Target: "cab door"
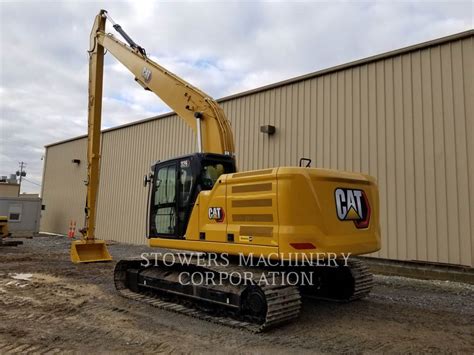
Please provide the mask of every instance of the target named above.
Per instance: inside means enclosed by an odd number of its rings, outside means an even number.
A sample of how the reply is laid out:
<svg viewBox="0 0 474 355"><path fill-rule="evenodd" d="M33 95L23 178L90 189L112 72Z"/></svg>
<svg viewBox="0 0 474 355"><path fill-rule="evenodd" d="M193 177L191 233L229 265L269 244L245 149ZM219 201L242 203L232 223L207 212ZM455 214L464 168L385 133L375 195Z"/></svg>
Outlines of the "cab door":
<svg viewBox="0 0 474 355"><path fill-rule="evenodd" d="M193 157L187 157L180 160L178 167L178 175L177 186L178 190L177 197L177 217L178 215L177 235L183 238L186 233L187 228L197 195L196 190L197 189L196 182L196 166L193 167Z"/></svg>
<svg viewBox="0 0 474 355"><path fill-rule="evenodd" d="M176 238L178 230L177 197L177 165L175 161L170 163L156 166L154 182L152 189L150 208L150 237L163 237Z"/></svg>

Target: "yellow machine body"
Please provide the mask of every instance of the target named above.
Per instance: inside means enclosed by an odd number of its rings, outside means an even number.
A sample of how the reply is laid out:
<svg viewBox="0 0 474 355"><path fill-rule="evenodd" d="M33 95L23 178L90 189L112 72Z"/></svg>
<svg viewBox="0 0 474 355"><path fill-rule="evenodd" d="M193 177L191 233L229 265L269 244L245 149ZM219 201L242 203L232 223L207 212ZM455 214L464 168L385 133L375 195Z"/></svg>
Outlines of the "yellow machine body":
<svg viewBox="0 0 474 355"><path fill-rule="evenodd" d="M313 256L317 254L324 258L330 253L339 257L343 254L359 255L374 252L380 249L379 203L378 189L374 179L367 175L323 169L291 167L276 168L221 175L211 191L200 191L190 217L186 232L185 239L150 238L149 246L208 252L265 256L274 259L291 259L302 254ZM366 201L365 216L351 215L358 212L358 201L353 201L354 208L350 212L346 206L347 215L345 219L339 219L336 191L363 191ZM219 209L222 215L220 220L209 217L210 211ZM367 226L356 226L357 221L366 219ZM341 201L347 206L349 201Z"/></svg>

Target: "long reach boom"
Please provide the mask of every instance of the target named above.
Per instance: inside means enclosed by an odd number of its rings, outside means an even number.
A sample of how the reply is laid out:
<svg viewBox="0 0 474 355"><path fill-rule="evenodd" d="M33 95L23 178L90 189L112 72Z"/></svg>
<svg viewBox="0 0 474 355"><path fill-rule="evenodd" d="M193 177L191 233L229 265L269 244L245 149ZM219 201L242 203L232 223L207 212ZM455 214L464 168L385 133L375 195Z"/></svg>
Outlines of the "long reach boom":
<svg viewBox="0 0 474 355"><path fill-rule="evenodd" d="M99 185L100 161L102 101L104 57L105 49L110 53L134 75L137 82L145 89L151 91L161 98L169 107L193 129L197 137L197 152L234 155L235 151L232 131L230 123L221 107L211 97L155 62L148 57L144 48L136 44L125 32L121 27L112 20L105 10L101 10L96 17L90 36L89 65L88 138L87 197L85 226L81 231L85 240L74 242L71 249L71 258L73 262L88 262L112 260L106 248L105 242L95 239L96 213L97 198ZM110 34L105 32L107 18L128 44L122 42Z"/></svg>

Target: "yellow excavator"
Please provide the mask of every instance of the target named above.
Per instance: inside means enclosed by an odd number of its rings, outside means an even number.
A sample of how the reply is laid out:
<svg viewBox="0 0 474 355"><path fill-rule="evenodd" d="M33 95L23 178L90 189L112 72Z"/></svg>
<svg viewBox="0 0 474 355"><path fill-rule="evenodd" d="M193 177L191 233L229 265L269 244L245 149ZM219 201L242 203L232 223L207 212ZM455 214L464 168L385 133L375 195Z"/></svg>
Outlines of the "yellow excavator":
<svg viewBox="0 0 474 355"><path fill-rule="evenodd" d="M173 253L156 253L153 257L122 260L116 264L114 278L116 289L122 296L168 310L239 328L257 332L286 323L297 317L300 311L302 297L340 301L351 301L366 296L372 288L373 278L364 263L347 256L366 254L380 250L380 235L378 189L374 178L363 174L315 168L299 166L237 172L231 126L223 110L212 98L150 59L144 48L135 43L120 26L113 21L105 10L101 10L95 20L90 39L88 186L85 238L73 244L71 252L73 262L111 260L104 243L94 238L96 196L98 187L101 107L104 49L129 69L143 88L156 94L192 128L197 137L197 153L154 163L144 181L148 189L148 232L149 246L174 250ZM127 43L122 42L104 30L107 19Z"/></svg>

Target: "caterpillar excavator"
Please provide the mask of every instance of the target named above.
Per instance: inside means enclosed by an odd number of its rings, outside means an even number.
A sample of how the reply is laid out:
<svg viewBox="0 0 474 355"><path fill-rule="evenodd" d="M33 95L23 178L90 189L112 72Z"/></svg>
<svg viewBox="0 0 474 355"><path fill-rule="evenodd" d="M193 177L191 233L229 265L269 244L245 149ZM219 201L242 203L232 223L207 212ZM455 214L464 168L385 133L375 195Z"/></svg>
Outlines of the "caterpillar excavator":
<svg viewBox="0 0 474 355"><path fill-rule="evenodd" d="M158 96L190 126L197 136L197 153L154 163L144 182L148 189L148 232L149 246L173 251L152 256L118 261L114 273L115 286L120 295L164 309L222 324L258 332L286 323L298 317L302 300L312 298L339 301L353 301L370 293L373 280L368 268L360 261L347 257L375 252L380 249L378 188L374 178L363 174L299 166L279 167L237 173L231 126L223 110L211 97L151 60L144 49L133 41L121 27L113 21L104 9L95 18L90 40L88 187L85 238L72 244L71 255L74 262L102 261L111 259L104 243L94 237L96 198L98 184L103 65L104 51L108 51L133 74L137 83ZM104 30L107 19L124 39L126 44Z"/></svg>

